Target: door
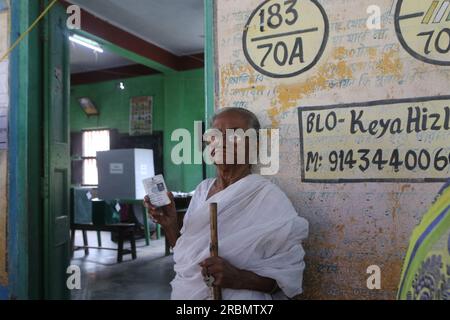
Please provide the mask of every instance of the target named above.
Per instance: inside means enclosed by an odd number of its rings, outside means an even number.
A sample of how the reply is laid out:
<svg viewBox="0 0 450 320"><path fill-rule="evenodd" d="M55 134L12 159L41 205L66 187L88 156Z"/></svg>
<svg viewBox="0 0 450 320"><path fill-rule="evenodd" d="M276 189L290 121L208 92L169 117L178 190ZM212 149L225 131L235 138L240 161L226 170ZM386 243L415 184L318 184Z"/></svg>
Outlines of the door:
<svg viewBox="0 0 450 320"><path fill-rule="evenodd" d="M51 9L46 18L44 28L44 82L44 119L43 123L44 137L44 175L43 179L44 201L44 295L46 299L66 299L70 298L66 283L67 276L66 271L70 261L69 246L70 223L69 212L70 197L69 192L70 170L69 127L69 89L70 85L68 31L66 27L66 14L63 6L58 3ZM42 0L46 6L49 1Z"/></svg>

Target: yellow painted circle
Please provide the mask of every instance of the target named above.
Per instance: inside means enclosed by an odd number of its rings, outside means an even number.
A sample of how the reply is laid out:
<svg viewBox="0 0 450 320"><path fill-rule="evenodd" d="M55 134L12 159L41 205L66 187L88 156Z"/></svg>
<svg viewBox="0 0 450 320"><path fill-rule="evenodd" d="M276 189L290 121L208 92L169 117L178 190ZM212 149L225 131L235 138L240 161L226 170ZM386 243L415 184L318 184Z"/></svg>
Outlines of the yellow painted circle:
<svg viewBox="0 0 450 320"><path fill-rule="evenodd" d="M328 38L329 26L326 14L322 6L315 0L267 0L254 10L245 27L243 38L244 53L247 59L254 68L265 75L276 78L283 78L296 76L312 68L319 60L325 49Z"/></svg>
<svg viewBox="0 0 450 320"><path fill-rule="evenodd" d="M440 65L450 65L450 0L422 0L418 1L406 0L398 0L395 17L396 31L402 45L411 55L420 60L428 63Z"/></svg>

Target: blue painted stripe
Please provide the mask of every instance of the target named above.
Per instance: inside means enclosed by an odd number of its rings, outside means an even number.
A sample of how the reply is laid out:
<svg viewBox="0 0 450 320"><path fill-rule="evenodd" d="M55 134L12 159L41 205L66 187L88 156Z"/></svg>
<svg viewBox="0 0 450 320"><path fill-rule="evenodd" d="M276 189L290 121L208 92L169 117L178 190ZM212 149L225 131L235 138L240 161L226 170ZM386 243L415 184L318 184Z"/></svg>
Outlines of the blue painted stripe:
<svg viewBox="0 0 450 320"><path fill-rule="evenodd" d="M443 194L446 189L450 187L450 179L440 190L438 193L439 196Z"/></svg>
<svg viewBox="0 0 450 320"><path fill-rule="evenodd" d="M420 236L416 242L413 249L403 278L400 286L399 293L400 294L403 290L404 283L409 271L410 266L419 248L422 244L426 238L437 226L444 218L450 211L450 206L449 206L441 212L436 218L437 219L433 220L423 233Z"/></svg>
<svg viewBox="0 0 450 320"><path fill-rule="evenodd" d="M0 300L8 300L9 298L9 293L8 288L0 286Z"/></svg>
<svg viewBox="0 0 450 320"><path fill-rule="evenodd" d="M19 182L17 178L19 174L18 156L20 147L19 140L19 101L19 76L10 76L10 102L8 139L9 143L8 158L9 183L8 202L8 224L9 230L8 235L9 289L12 294L15 294L18 281L18 272L19 268L18 261L18 219L19 205L21 201L19 191ZM11 37L11 41L15 41L20 33L20 6L19 2L13 2L11 9L11 28L10 33ZM19 75L19 53L20 47L19 47L10 54L10 75Z"/></svg>

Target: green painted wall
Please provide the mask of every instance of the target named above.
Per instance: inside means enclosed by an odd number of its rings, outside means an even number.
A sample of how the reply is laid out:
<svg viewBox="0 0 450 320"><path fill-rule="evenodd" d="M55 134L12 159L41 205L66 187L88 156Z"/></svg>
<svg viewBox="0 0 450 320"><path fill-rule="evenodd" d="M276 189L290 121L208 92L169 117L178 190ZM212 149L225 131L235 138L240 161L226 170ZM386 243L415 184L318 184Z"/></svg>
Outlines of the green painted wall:
<svg viewBox="0 0 450 320"><path fill-rule="evenodd" d="M188 129L192 137L192 144L191 153L193 156L194 144L194 121L204 121L205 116L204 75L204 69L175 74L165 75L165 101L166 105L165 122L165 128L169 134L164 134L165 160L165 171L174 174L167 175L167 181L168 185L178 187L180 191L192 191L202 179L202 166L191 164L174 165L170 159L170 153L172 149L178 142L170 142L170 135L175 129L180 128Z"/></svg>
<svg viewBox="0 0 450 320"><path fill-rule="evenodd" d="M120 81L111 81L77 86L73 86L71 90L71 132L80 131L84 129L93 129L102 128L117 129L123 133L129 133L129 105L131 97L149 95L154 97L153 125L155 130L162 130L164 126L164 80L162 75L155 75L153 76L137 77L123 80L126 90L120 90L117 86ZM88 116L83 112L78 103L78 99L83 97L89 97L94 103L99 110L100 116Z"/></svg>
<svg viewBox="0 0 450 320"><path fill-rule="evenodd" d="M75 132L85 129L96 129L100 128L117 129L124 134L129 132L129 102L132 97L150 95L154 97L153 123L153 130L164 131L164 173L167 185L171 190L187 192L192 191L202 179L202 170L201 165L174 165L171 160L171 151L176 142L170 142L172 131L178 128L187 128L193 136L194 121L203 121L205 117L204 74L203 68L191 71L179 72L169 74L138 77L123 80L126 89L122 91L117 88L118 80L77 86L73 87L71 91L71 131ZM100 111L100 116L87 117L79 106L78 101L82 97L90 97Z"/></svg>

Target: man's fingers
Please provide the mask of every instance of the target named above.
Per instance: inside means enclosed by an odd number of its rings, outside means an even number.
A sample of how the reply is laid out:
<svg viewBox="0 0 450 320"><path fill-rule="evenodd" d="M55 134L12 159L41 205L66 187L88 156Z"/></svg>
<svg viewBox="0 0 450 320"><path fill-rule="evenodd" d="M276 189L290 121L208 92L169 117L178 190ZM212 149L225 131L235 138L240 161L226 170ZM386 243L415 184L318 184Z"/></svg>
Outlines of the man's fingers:
<svg viewBox="0 0 450 320"><path fill-rule="evenodd" d="M222 286L223 278L221 275L216 277L215 276L215 281L213 282L213 286L220 286L218 287Z"/></svg>
<svg viewBox="0 0 450 320"><path fill-rule="evenodd" d="M150 202L144 202L144 206L149 210L153 210L154 211L158 209L159 208L154 207Z"/></svg>
<svg viewBox="0 0 450 320"><path fill-rule="evenodd" d="M222 259L218 257L211 257L206 259L202 262L198 264L204 269L210 272L211 268L215 269L217 267L215 266L221 267L222 265Z"/></svg>
<svg viewBox="0 0 450 320"><path fill-rule="evenodd" d="M150 205L151 205L151 202L149 197L147 196L145 196L144 199L144 203Z"/></svg>
<svg viewBox="0 0 450 320"><path fill-rule="evenodd" d="M148 215L153 218L155 218L156 214L157 213L153 210L148 210Z"/></svg>
<svg viewBox="0 0 450 320"><path fill-rule="evenodd" d="M219 257L210 257L208 258L203 261L203 265L207 266L208 267L217 263L219 263L223 260Z"/></svg>
<svg viewBox="0 0 450 320"><path fill-rule="evenodd" d="M148 211L148 215L149 215L153 222L158 223L158 222L161 217L161 210L150 210Z"/></svg>
<svg viewBox="0 0 450 320"><path fill-rule="evenodd" d="M160 208L150 207L152 208L148 208L148 213L151 215L156 217L161 215L162 211Z"/></svg>
<svg viewBox="0 0 450 320"><path fill-rule="evenodd" d="M148 208L150 210L157 210L160 208L155 207L151 202L149 197L147 196L145 196L144 199L144 206Z"/></svg>
<svg viewBox="0 0 450 320"><path fill-rule="evenodd" d="M218 274L223 272L223 268L222 265L216 264L212 265L207 268L208 273L214 276Z"/></svg>

